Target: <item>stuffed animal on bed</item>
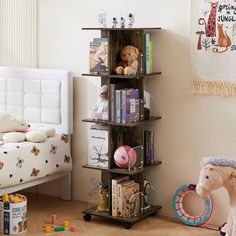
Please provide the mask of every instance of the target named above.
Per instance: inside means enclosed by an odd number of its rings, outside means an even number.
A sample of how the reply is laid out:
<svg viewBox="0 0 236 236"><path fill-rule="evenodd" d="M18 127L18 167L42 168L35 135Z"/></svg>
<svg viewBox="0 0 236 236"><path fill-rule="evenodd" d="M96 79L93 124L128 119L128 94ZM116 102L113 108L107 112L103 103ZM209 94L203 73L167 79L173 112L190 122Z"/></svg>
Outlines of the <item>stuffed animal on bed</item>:
<svg viewBox="0 0 236 236"><path fill-rule="evenodd" d="M48 137L51 137L55 135L55 129L53 128L40 125L33 127L30 128L30 126L27 122L23 120L13 116L8 113L6 113L0 112L0 140L2 140L6 142L22 142L26 140L26 141L35 142L41 142L45 141Z"/></svg>
<svg viewBox="0 0 236 236"><path fill-rule="evenodd" d="M19 119L13 116L8 113L2 112L0 112L0 133L2 133L14 131L24 131L26 130L31 126L23 120L21 119Z"/></svg>

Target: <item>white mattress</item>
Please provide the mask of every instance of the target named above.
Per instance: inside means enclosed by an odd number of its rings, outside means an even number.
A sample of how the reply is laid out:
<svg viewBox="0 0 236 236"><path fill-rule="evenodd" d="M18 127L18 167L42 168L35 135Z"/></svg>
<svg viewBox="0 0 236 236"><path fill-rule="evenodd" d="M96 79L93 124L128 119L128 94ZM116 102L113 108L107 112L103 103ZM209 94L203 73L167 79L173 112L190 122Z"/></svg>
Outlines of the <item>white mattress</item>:
<svg viewBox="0 0 236 236"><path fill-rule="evenodd" d="M72 163L70 151L70 144L67 139L63 136L59 135L55 135L55 137L48 138L45 142L39 143L26 142L18 143L10 143L4 144L0 146L0 189L6 187L17 185L26 182L47 176L54 173L68 171L72 170Z"/></svg>

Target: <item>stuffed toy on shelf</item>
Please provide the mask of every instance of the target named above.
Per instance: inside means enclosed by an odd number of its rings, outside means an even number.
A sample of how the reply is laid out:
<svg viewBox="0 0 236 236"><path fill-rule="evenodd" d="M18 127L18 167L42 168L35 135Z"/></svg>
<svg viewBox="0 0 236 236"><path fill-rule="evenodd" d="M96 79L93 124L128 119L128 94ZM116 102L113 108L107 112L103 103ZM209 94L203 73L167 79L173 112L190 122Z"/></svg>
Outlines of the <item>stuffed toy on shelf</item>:
<svg viewBox="0 0 236 236"><path fill-rule="evenodd" d="M126 45L128 46L123 47L120 53L120 56L121 60L116 68L116 74L121 75L134 75L137 73L138 67L138 58L139 52L138 48L135 47L131 45Z"/></svg>
<svg viewBox="0 0 236 236"><path fill-rule="evenodd" d="M100 89L100 97L99 101L95 104L90 112L90 118L95 119L108 120L108 87L107 85L103 85Z"/></svg>

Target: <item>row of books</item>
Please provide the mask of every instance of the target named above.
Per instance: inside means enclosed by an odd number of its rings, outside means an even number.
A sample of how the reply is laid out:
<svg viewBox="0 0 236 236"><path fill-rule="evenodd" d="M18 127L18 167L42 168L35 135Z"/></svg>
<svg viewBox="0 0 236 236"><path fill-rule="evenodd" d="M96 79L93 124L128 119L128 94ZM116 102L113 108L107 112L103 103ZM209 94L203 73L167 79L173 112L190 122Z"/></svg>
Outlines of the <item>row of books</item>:
<svg viewBox="0 0 236 236"><path fill-rule="evenodd" d="M131 88L127 88L127 84L125 83L120 83L116 84L110 84L110 88L111 120L112 122L121 123L133 123L138 121L139 120L140 108L139 93L138 89Z"/></svg>
<svg viewBox="0 0 236 236"><path fill-rule="evenodd" d="M144 133L144 164L147 165L153 164L154 160L154 132L151 130L145 130Z"/></svg>
<svg viewBox="0 0 236 236"><path fill-rule="evenodd" d="M119 176L119 177L112 179L112 216L125 218L134 216L139 214L140 210L141 198L139 193L140 189L139 183L137 183L133 180L129 180L129 176Z"/></svg>
<svg viewBox="0 0 236 236"><path fill-rule="evenodd" d="M94 38L92 42L90 42L90 63L89 61L90 67L90 73L95 74L101 74L108 73L108 38Z"/></svg>
<svg viewBox="0 0 236 236"><path fill-rule="evenodd" d="M151 35L150 33L146 33L145 36L145 51L146 59L145 57L146 63L146 74L152 73L153 71L153 43L151 39Z"/></svg>

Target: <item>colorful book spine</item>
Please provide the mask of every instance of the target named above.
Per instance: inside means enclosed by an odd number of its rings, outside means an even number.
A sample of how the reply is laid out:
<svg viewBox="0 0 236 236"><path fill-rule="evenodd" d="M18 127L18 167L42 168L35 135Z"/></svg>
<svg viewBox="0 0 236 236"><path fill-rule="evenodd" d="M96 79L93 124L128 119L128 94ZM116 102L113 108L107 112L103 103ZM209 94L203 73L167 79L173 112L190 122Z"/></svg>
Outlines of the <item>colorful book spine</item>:
<svg viewBox="0 0 236 236"><path fill-rule="evenodd" d="M137 122L139 119L139 93L138 89L132 89L131 93L130 94L130 106L129 110L130 114L128 123L129 122L130 123Z"/></svg>
<svg viewBox="0 0 236 236"><path fill-rule="evenodd" d="M121 123L121 118L122 114L120 113L122 112L121 105L122 107L121 101L122 99L121 98L122 90L117 90L115 91L116 93L115 99L116 103L116 113L115 111L116 117L116 123Z"/></svg>
<svg viewBox="0 0 236 236"><path fill-rule="evenodd" d="M150 39L149 46L149 52L150 66L150 73L154 72L153 71L153 43Z"/></svg>
<svg viewBox="0 0 236 236"><path fill-rule="evenodd" d="M145 35L145 52L146 58L145 56L146 60L146 74L149 74L150 72L150 35L151 34L147 33Z"/></svg>
<svg viewBox="0 0 236 236"><path fill-rule="evenodd" d="M128 89L123 89L122 92L122 123L127 123L127 101L128 103L127 98L127 93Z"/></svg>
<svg viewBox="0 0 236 236"><path fill-rule="evenodd" d="M116 94L115 88L115 84L110 84L110 116L111 116L110 118L112 122L115 122L116 114L116 97L115 92Z"/></svg>

